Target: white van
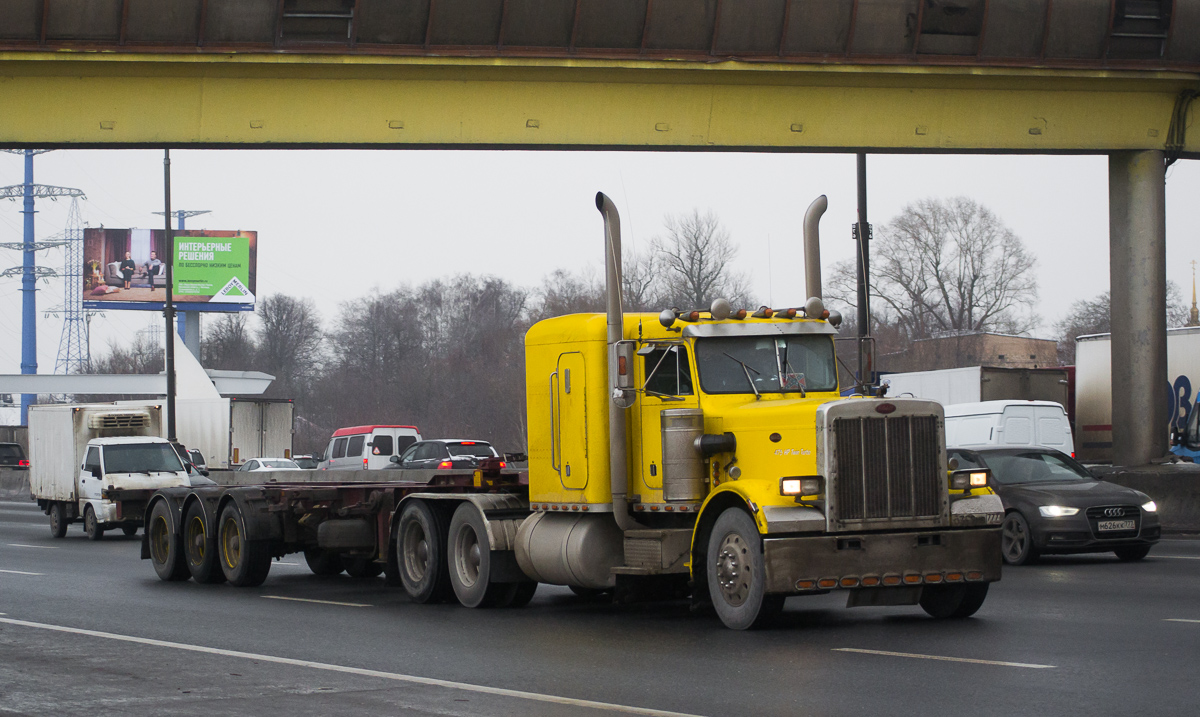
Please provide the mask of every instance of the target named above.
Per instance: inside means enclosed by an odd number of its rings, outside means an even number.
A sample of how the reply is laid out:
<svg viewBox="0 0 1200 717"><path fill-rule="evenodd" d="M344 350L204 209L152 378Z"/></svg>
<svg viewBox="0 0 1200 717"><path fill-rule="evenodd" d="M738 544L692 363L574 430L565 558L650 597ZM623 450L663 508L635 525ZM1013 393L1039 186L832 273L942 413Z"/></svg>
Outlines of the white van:
<svg viewBox="0 0 1200 717"><path fill-rule="evenodd" d="M947 448L977 448L986 446L1009 447L1034 446L1054 449L1074 457L1074 447L1070 424L1062 405L1047 401L998 400L973 403L955 404L944 406Z"/></svg>
<svg viewBox="0 0 1200 717"><path fill-rule="evenodd" d="M382 470L390 467L392 455L400 456L410 445L421 440L421 436L416 426L390 425L366 425L336 429L318 465L318 470Z"/></svg>

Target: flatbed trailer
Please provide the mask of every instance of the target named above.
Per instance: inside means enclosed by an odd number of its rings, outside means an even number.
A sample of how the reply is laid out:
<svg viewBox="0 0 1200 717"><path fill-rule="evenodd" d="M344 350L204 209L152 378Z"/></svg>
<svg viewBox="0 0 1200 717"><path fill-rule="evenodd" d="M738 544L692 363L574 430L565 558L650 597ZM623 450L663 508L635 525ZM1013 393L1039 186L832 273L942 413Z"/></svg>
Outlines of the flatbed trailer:
<svg viewBox="0 0 1200 717"><path fill-rule="evenodd" d="M236 586L257 586L266 579L273 559L302 552L314 573L328 575L345 571L360 578L385 574L389 585L402 586L417 602L437 602L455 595L461 603L473 607L526 604L537 587L519 568L513 552L516 530L530 512L525 474L501 470L496 459L470 472L422 471L421 479L364 483L334 482L272 483L243 486L204 486L161 489L148 495L143 491L112 491L110 497L128 512L141 511L145 517L141 558L151 560L160 579L217 583L227 581ZM457 559L451 567L445 556L449 534L455 534Z"/></svg>

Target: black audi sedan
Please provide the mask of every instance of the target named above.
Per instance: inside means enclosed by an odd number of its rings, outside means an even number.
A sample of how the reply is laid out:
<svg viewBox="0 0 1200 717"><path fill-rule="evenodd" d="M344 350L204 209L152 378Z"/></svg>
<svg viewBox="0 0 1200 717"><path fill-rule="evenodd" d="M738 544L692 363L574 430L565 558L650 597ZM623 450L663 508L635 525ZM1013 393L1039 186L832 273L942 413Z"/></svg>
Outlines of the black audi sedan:
<svg viewBox="0 0 1200 717"><path fill-rule="evenodd" d="M1040 555L1113 551L1122 561L1141 560L1161 537L1156 504L1144 493L1094 478L1082 465L1063 453L1051 449L1023 448L948 449L948 457L959 469L990 468L993 489L1000 497L1006 512L1002 527L1002 550L1005 563L1016 565L1034 562Z"/></svg>

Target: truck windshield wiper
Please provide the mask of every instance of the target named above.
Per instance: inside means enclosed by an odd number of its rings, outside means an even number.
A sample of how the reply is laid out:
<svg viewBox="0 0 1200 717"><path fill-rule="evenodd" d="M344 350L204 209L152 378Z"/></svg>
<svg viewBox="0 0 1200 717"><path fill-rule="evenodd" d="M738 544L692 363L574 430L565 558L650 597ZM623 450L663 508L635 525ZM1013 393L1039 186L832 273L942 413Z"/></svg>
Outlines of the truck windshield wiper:
<svg viewBox="0 0 1200 717"><path fill-rule="evenodd" d="M753 379L750 375L751 370L757 375L761 375L760 372L749 366L744 362L725 352L721 352L726 356L741 366L749 383L751 388L755 395L757 400L761 400L761 395L755 384Z"/></svg>

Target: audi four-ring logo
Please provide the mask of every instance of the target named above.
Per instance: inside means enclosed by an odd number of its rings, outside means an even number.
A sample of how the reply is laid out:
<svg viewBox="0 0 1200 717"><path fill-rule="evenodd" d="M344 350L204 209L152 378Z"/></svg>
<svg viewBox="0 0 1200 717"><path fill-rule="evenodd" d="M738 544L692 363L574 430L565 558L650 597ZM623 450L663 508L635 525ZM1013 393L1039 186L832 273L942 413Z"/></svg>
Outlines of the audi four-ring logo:
<svg viewBox="0 0 1200 717"><path fill-rule="evenodd" d="M1124 509L1120 507L1115 507L1113 508L1106 508L1104 511L1104 515L1107 517L1120 517L1124 514Z"/></svg>

